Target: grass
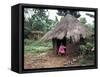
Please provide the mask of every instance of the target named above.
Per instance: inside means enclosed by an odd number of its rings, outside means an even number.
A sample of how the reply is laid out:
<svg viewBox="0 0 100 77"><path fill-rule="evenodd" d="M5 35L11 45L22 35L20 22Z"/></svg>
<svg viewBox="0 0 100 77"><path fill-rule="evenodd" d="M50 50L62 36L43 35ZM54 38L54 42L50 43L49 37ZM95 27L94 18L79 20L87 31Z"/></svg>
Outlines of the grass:
<svg viewBox="0 0 100 77"><path fill-rule="evenodd" d="M52 48L52 42L48 41L50 42L42 42L40 43L37 41L26 39L24 41L24 49L25 53L31 52L31 53L35 54L44 53L42 52L47 52L47 50Z"/></svg>
<svg viewBox="0 0 100 77"><path fill-rule="evenodd" d="M93 52L90 53L85 55L81 55L81 58L80 56L78 63L79 61L79 64L84 66L89 65L94 65L95 57Z"/></svg>

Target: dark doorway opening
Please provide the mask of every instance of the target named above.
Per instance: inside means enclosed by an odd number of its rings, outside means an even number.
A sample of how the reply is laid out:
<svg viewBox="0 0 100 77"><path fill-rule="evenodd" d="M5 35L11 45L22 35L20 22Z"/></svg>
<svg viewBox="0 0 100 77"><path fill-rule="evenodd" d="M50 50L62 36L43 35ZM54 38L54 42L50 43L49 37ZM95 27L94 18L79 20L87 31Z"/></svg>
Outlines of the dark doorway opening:
<svg viewBox="0 0 100 77"><path fill-rule="evenodd" d="M66 47L66 37L62 38L64 39L57 39L57 44L56 48L57 46L57 52L61 44L65 46ZM66 52L66 48L64 49Z"/></svg>

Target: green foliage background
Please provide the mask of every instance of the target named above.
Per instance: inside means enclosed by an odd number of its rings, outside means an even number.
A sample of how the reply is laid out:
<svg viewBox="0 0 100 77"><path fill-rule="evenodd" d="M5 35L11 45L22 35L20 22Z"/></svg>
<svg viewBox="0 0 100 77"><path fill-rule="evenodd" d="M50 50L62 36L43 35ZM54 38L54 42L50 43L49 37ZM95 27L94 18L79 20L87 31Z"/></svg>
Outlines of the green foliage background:
<svg viewBox="0 0 100 77"><path fill-rule="evenodd" d="M41 31L45 33L51 29L58 20L56 16L55 15L55 20L48 19L50 18L49 17L48 10L44 9L32 9L33 15L32 14L31 18L29 18L26 20L24 16L24 37L26 38L29 32L34 31ZM24 15L28 13L28 9L25 9L24 14Z"/></svg>

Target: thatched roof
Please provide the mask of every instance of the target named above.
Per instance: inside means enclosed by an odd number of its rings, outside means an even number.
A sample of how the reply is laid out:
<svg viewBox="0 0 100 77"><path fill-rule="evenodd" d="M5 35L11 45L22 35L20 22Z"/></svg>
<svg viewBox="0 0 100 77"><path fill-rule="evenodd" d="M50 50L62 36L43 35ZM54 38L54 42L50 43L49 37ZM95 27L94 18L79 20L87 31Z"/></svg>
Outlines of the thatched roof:
<svg viewBox="0 0 100 77"><path fill-rule="evenodd" d="M88 36L89 36L90 33L82 23L80 23L78 19L73 16L69 14L68 13L65 17L61 18L60 22L57 23L54 28L45 34L41 39L42 41L47 40L49 40L55 38L59 39L63 39L63 37L69 38L69 40L71 36L72 37L72 41L78 41L80 39L80 35L84 38Z"/></svg>

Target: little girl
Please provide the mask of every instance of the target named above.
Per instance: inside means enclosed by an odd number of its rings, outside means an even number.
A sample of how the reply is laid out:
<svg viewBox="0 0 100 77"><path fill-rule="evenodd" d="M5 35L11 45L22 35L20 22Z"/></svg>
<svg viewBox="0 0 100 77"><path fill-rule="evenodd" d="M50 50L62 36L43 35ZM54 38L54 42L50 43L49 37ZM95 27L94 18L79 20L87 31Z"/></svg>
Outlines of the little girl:
<svg viewBox="0 0 100 77"><path fill-rule="evenodd" d="M58 53L62 55L66 54L65 53L65 50L63 49L67 48L63 45L62 46L62 42L61 45L60 45Z"/></svg>

